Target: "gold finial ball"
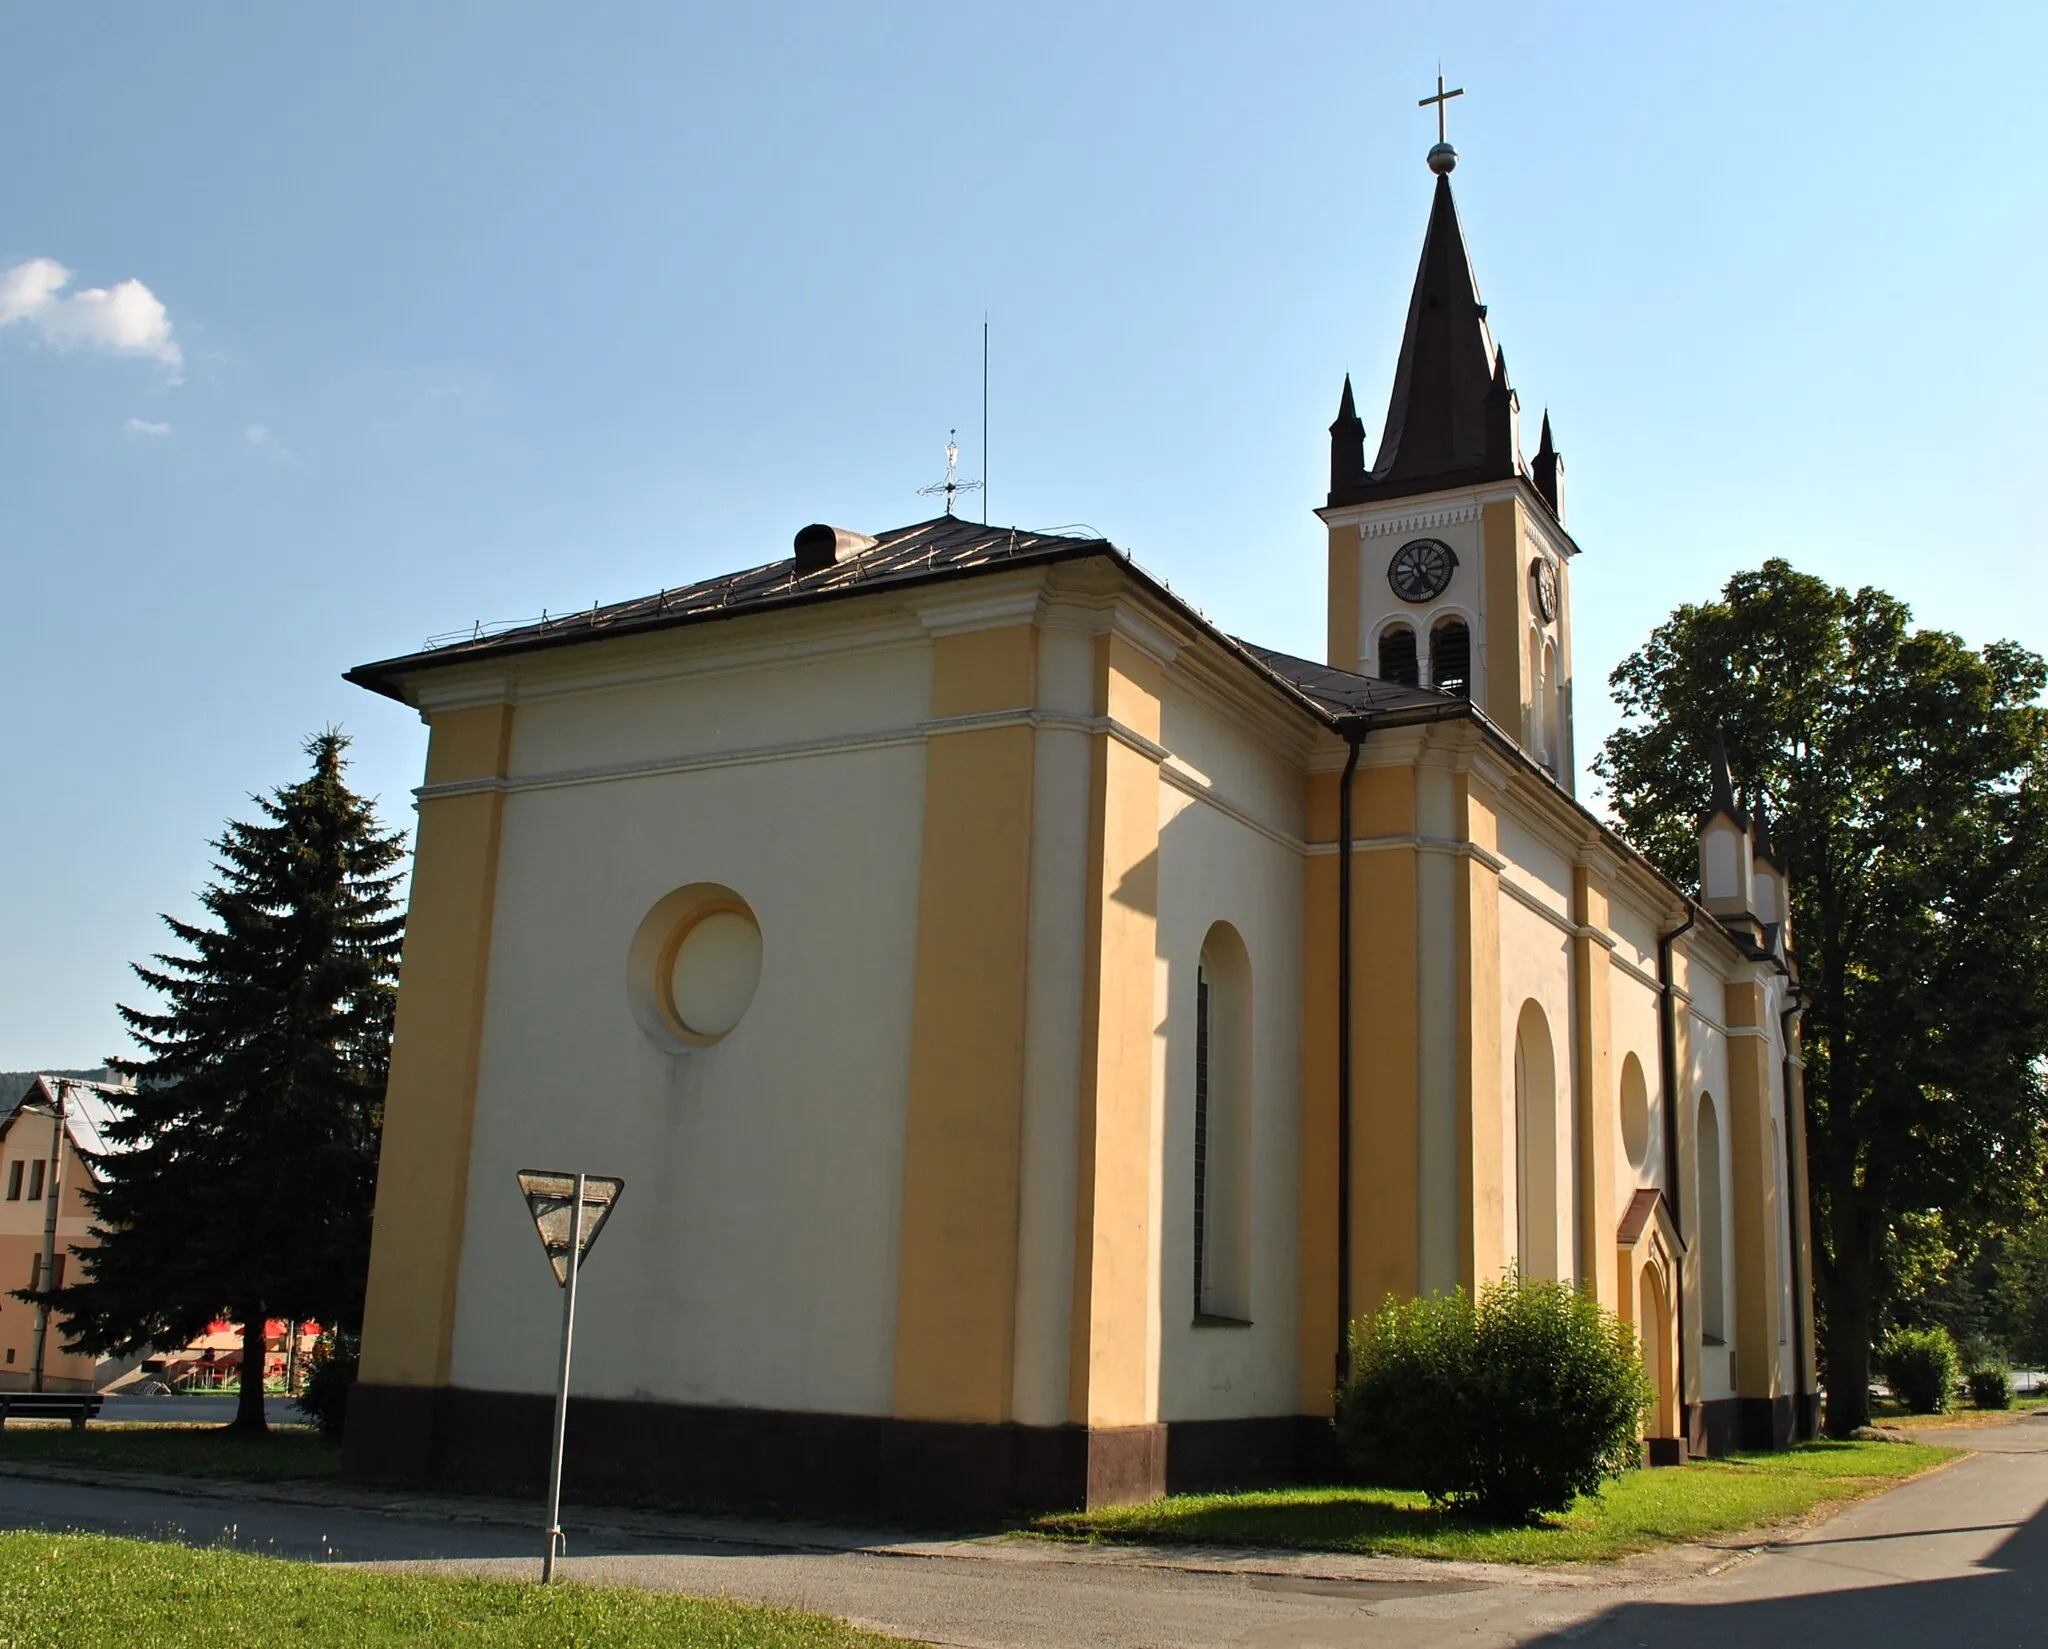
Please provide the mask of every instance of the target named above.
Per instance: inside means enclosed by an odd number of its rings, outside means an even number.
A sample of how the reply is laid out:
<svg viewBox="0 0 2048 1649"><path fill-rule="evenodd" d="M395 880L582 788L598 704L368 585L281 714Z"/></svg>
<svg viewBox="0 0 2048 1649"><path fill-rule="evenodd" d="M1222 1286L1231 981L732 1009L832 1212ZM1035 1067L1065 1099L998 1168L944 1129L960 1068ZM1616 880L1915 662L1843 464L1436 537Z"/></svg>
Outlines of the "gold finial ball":
<svg viewBox="0 0 2048 1649"><path fill-rule="evenodd" d="M1440 141L1427 152L1427 163L1430 170L1437 175L1446 175L1455 169L1458 157L1455 148L1446 141Z"/></svg>

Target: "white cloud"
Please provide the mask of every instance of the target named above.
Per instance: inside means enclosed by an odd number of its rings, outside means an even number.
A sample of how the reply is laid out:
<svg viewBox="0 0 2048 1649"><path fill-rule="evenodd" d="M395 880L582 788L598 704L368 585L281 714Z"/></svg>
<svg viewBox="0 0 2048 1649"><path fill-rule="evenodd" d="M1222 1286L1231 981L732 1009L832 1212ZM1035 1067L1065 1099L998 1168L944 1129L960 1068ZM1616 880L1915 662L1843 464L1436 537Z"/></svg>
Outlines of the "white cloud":
<svg viewBox="0 0 2048 1649"><path fill-rule="evenodd" d="M72 273L53 259L38 256L0 271L0 329L20 322L35 331L44 343L59 349L82 346L112 353L150 356L177 370L182 364L182 351L172 336L172 326L163 303L139 280L129 279L109 288L85 288L64 294Z"/></svg>
<svg viewBox="0 0 2048 1649"><path fill-rule="evenodd" d="M152 437L162 437L170 435L171 427L168 422L154 422L131 416L126 422L125 427L131 433Z"/></svg>
<svg viewBox="0 0 2048 1649"><path fill-rule="evenodd" d="M244 435L247 444L277 461L302 471L307 468L295 451L284 443L264 424L252 423L245 428Z"/></svg>

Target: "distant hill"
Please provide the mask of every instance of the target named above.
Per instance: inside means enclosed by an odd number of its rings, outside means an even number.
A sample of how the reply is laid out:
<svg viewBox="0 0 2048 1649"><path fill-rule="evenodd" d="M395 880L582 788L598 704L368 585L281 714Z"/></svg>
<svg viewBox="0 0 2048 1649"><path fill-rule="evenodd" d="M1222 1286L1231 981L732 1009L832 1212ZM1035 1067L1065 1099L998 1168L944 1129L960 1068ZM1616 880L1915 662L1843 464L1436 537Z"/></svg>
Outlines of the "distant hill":
<svg viewBox="0 0 2048 1649"><path fill-rule="evenodd" d="M51 1069L42 1071L0 1072L0 1109L10 1109L21 1099L38 1075L63 1076L84 1080L105 1082L113 1080L111 1071L103 1067L94 1069Z"/></svg>

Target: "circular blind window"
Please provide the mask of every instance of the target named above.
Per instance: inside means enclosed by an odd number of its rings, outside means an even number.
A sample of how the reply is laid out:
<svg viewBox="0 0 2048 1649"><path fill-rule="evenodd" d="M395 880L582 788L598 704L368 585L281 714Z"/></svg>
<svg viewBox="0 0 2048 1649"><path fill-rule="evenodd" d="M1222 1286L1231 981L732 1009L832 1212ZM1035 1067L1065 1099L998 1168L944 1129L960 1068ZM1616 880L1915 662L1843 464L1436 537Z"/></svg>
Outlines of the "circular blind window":
<svg viewBox="0 0 2048 1649"><path fill-rule="evenodd" d="M739 1021L751 1002L761 975L763 938L749 913L731 909L711 911L686 929L676 947L668 978L670 1005L679 1024L691 1035L708 1040L724 1037Z"/></svg>
<svg viewBox="0 0 2048 1649"><path fill-rule="evenodd" d="M1638 1170L1644 1166L1649 1152L1651 1124L1646 1084L1641 1064L1633 1052L1625 1057L1620 1089L1620 1115L1622 1139L1629 1163Z"/></svg>
<svg viewBox="0 0 2048 1649"><path fill-rule="evenodd" d="M750 1007L762 979L765 952L761 927L749 903L731 888L716 883L694 883L671 892L653 906L639 924L627 953L627 1002L644 1035L665 1053L682 1054L712 1046L734 1030Z"/></svg>

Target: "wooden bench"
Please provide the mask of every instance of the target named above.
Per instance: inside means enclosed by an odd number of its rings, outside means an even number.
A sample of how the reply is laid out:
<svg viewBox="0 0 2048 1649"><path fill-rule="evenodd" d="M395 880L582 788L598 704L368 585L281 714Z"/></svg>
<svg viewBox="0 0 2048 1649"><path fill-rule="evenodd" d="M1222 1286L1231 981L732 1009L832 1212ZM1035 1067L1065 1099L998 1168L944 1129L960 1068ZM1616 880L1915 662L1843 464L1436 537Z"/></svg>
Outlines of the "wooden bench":
<svg viewBox="0 0 2048 1649"><path fill-rule="evenodd" d="M100 1412L104 1398L97 1393L0 1392L0 1429L9 1418L30 1419L66 1419L73 1430L85 1430L88 1421Z"/></svg>

